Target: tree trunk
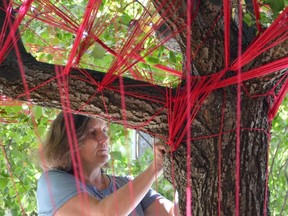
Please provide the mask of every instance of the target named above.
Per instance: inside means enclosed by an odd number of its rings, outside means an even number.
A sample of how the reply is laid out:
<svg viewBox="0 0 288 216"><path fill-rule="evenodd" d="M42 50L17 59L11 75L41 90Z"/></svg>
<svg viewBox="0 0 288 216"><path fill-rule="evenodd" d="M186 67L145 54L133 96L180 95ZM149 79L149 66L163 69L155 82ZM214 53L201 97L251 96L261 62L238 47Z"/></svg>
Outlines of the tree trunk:
<svg viewBox="0 0 288 216"><path fill-rule="evenodd" d="M213 92L214 99L210 101L206 108L204 105L193 123L191 129L193 138L190 143L191 147L190 162L191 167L192 191L192 215L218 215L218 205L220 205L221 212L220 215L235 215L235 191L236 145L236 103L235 96L232 92L236 90L231 87ZM241 136L240 195L240 215L262 215L266 209L264 209L266 179L266 169L269 135L268 133L270 124L267 118L268 105L264 96L256 99L247 98L241 105L242 109L241 116ZM187 215L186 210L186 190L188 177L186 172L187 168L186 143L183 143L173 155L173 159L167 158L166 163L168 163L166 170L165 175L172 182L174 182L179 193L180 207L182 215ZM174 181L171 177L172 172L171 167L174 167ZM221 119L223 116L223 125L221 125ZM217 198L220 192L222 198ZM221 179L219 190L219 178Z"/></svg>
<svg viewBox="0 0 288 216"><path fill-rule="evenodd" d="M237 85L213 91L206 100L191 126L192 141L190 142L191 150L190 155L191 161L187 163L186 142L183 142L174 154L172 159L167 157L165 175L170 181L174 183L179 194L180 208L182 215L190 214L195 215L234 215L236 210L236 198L235 194L236 182L236 159ZM275 87L278 80L286 73L286 78L282 84L287 81L287 69L268 77L251 80L241 83L240 158L240 190L238 194L240 198L239 205L240 210L239 215L262 215L269 214L268 208L268 198L265 194L267 184L266 180L268 149L271 123L268 119L268 113L274 101L269 94L264 95ZM224 68L224 20L222 15L211 32L211 25L222 12L222 1L214 1L192 1L194 10L198 9L197 15L193 17L191 36L192 61L193 69L190 73L194 75L208 75L219 71ZM185 1L174 1L154 1L155 7L159 7L169 29L176 32L181 29L187 18L186 5ZM265 52L244 67L241 71L247 71L256 67L288 55L288 44L286 40L283 43ZM230 28L231 39L230 43L231 63L237 56L237 45L238 31L237 22L232 21ZM242 54L255 37L255 26L249 27L243 23L243 39ZM186 50L186 42L187 34L185 30L175 37L184 55ZM192 194L191 205L192 211L188 213L186 208L187 202L186 198L187 180L191 181ZM190 164L191 176L187 176L187 168ZM238 1L233 1L236 10L238 6ZM274 89L277 93L281 85ZM199 46L205 38L205 43ZM173 15L166 11L173 11ZM170 14L168 18L163 15ZM170 168L174 166L174 171Z"/></svg>
<svg viewBox="0 0 288 216"><path fill-rule="evenodd" d="M244 92L244 88L254 95L260 95L267 92L274 87L278 80L285 75L287 71L281 71L270 76L269 81L260 78L241 83L241 87L240 160L240 189L239 194L235 194L236 180L236 173L237 85L215 90L207 97L190 127L191 135L191 150L190 155L191 161L187 163L187 146L184 140L178 149L165 159L165 177L175 184L179 195L179 204L182 215L190 214L186 210L186 191L187 181L191 181L192 197L190 205L193 215L234 215L236 208L235 203L236 195L240 196L240 210L239 215L263 215L267 208L265 208L265 195L268 146L270 133L270 122L267 117L274 100L267 94L257 97L252 97ZM110 88L95 87L95 83L99 83L105 77L103 73L87 70L94 79L83 81L78 78L84 78L78 70L73 69L70 74L62 76L63 82L69 84L69 96L70 106L62 106L61 99L65 98L62 84L57 83L55 71L55 65L37 62L32 56L26 53L20 41L18 42L25 70L25 75L31 98L26 97L17 58L13 49L0 66L0 93L12 98L28 101L43 106L53 107L97 114L105 118L109 115L112 121L121 122L125 115L130 127L142 127L151 134L166 138L168 134L167 110L165 106L165 88L159 86L151 88L151 84L124 78L126 112L122 110L120 87L118 77L112 84ZM202 1L192 1L197 10L197 14L192 25L192 35L191 46L193 61L189 63L193 66L192 75L203 76L215 73L224 68L224 41L223 16L218 20L212 32L209 32L211 25L222 12L222 1ZM171 31L180 32L175 37L184 56L186 51L186 31L178 31L186 23L186 1L165 1L165 5L159 0L154 2L155 7L163 6L159 12L163 17L167 26ZM287 40L280 45L267 51L243 68L243 72L274 60L279 59L288 54ZM232 21L231 28L231 63L237 56L237 25ZM243 25L243 51L255 37L254 29ZM4 10L0 10L0 21L2 27L5 15ZM233 71L226 73L225 78L235 76ZM187 167L191 164L191 175L187 177ZM171 14L167 17L164 12L169 7ZM33 89L39 84L46 83L39 88ZM273 90L277 93L281 85ZM206 42L199 47L204 38ZM145 98L155 98L155 101ZM285 83L287 77L280 84Z"/></svg>

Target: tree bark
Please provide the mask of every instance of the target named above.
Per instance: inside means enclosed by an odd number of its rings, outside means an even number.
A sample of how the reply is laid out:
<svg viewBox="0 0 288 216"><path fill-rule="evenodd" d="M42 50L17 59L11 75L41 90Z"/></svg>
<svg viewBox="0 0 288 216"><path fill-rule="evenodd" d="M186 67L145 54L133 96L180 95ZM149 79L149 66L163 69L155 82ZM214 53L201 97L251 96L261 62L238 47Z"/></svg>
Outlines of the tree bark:
<svg viewBox="0 0 288 216"><path fill-rule="evenodd" d="M192 211L193 215L218 215L218 203L222 206L220 215L235 215L235 173L236 161L235 157L236 141L236 106L235 95L229 92L236 90L230 87L213 92L213 99L209 107L203 107L190 128L193 135L193 139L190 144L191 148L190 158L192 187ZM264 96L256 99L249 99L242 101L241 124L241 144L240 185L241 189L240 194L240 215L263 215L265 196L267 153L268 149L269 133L270 123L267 117L267 113L269 106ZM188 177L186 172L187 168L186 144L184 142L173 155L173 159L167 157L168 168L166 168L165 176L172 182L174 182L179 193L180 207L182 215L186 215L186 189ZM171 167L174 167L174 181L171 177ZM218 188L219 184L218 177L220 176L221 182L221 189ZM224 112L223 125L221 123L222 112ZM219 163L221 163L221 171L219 171ZM221 199L217 198L220 191ZM218 106L214 104L222 104Z"/></svg>
<svg viewBox="0 0 288 216"><path fill-rule="evenodd" d="M32 56L22 59L25 70L25 77L28 87L29 99L27 96L23 83L16 56L10 55L0 66L0 83L1 89L0 93L15 99L25 101L45 107L52 107L60 109L74 110L78 112L97 115L115 122L123 123L124 115L131 128L141 128L153 134L160 134L167 135L167 117L165 105L165 88L158 86L156 87L151 84L133 80L123 77L124 95L121 95L120 88L120 81L118 77L109 87L98 90L94 83L100 83L105 74L100 72L85 70L93 79L89 80L77 69L72 69L69 75L59 75L55 73L55 67L62 67L36 61ZM57 82L57 76L61 76L68 86L69 92L68 96L63 93L65 89L63 85ZM122 107L121 96L125 96L125 113L123 113ZM70 107L66 104L61 103L61 97L70 102ZM154 98L154 101L146 98L148 97Z"/></svg>
<svg viewBox="0 0 288 216"><path fill-rule="evenodd" d="M125 89L125 113L122 107L119 78L114 81L110 87L99 88L95 87L95 83L100 83L105 74L94 71L86 70L94 79L88 80L76 69L72 69L69 75L60 75L69 88L69 96L70 106L63 107L61 100L66 97L63 93L64 87L56 81L55 68L59 66L38 62L26 52L22 44L18 40L18 46L21 52L22 64L25 69L25 77L30 93L30 99L25 93L18 60L13 49L0 66L0 93L12 98L28 101L38 105L63 109L70 109L81 112L100 115L104 118L109 117L111 121L121 122L125 116L130 127L138 128L140 126L153 135L157 134L164 138L168 137L167 107L165 107L165 88L142 82L123 78ZM220 89L214 90L207 98L190 127L191 135L191 161L187 162L187 148L185 139L171 157L167 155L165 162L165 177L175 184L179 194L181 215L186 215L186 192L187 181L191 181L192 195L191 207L193 215L217 215L220 208L220 215L235 215L236 137L237 86L233 85ZM240 215L263 215L265 211L265 197L267 158L271 123L268 118L268 113L274 101L266 92L270 91L288 71L284 70L270 75L269 79L261 78L247 81L241 84L241 100L240 187ZM190 63L193 69L189 74L203 76L215 73L224 68L224 31L221 1L204 0L202 1L193 1L195 16L193 16L191 48L193 59ZM186 22L186 1L181 0L165 1L154 1L155 8L163 7L158 11L171 31L180 32L175 37L183 54L186 52L186 31L182 29ZM287 41L264 53L246 66L242 71L247 71L260 65L282 58L288 54ZM231 23L231 63L237 56L237 38L238 30L236 22ZM243 36L243 51L255 37L255 30L244 25ZM1 27L3 25L5 14L1 9L0 14ZM191 176L187 176L187 163L191 165ZM274 90L276 93L286 80L282 81ZM263 95L255 98L245 93L244 88L252 95ZM234 72L230 71L224 78L234 76ZM211 29L211 24L217 19L215 28ZM184 74L188 72L183 68ZM169 8L170 14L166 15Z"/></svg>
<svg viewBox="0 0 288 216"><path fill-rule="evenodd" d="M205 102L191 126L191 132L192 136L190 157L191 161L187 162L186 144L184 141L172 158L166 158L167 167L164 173L167 178L176 185L177 191L179 192L180 208L182 215L228 215L234 215L236 208L235 204L236 170L236 132L237 86L232 86L212 92ZM268 119L268 113L273 103L273 99L266 93L272 89L280 78L287 73L287 69L268 76L243 82L241 86L241 112L240 159L240 185L239 200L240 210L239 215L264 215L264 211L268 214L268 198L265 194L267 182L266 174L268 154L268 147L271 123ZM208 75L224 69L224 38L223 15L219 20L208 37L208 32L213 22L222 11L222 1L192 1L195 7L199 10L192 25L191 54L194 58L190 63L193 67L192 75ZM160 14L167 14L167 10L173 11L173 15L164 18L170 29L176 32L185 24L186 16L186 2L181 0L164 2L155 1L156 8L165 5L160 9ZM288 44L286 41L262 54L243 68L244 72L288 55ZM237 56L237 46L238 30L236 21L231 22L231 63ZM243 23L243 39L242 50L245 51L250 43L255 37L255 27L249 27ZM188 180L191 180L192 196L191 202L192 212L186 212L186 189ZM187 33L183 30L176 39L185 55ZM190 164L191 168L191 176L187 176L187 168ZM251 95L246 94L244 89L248 90ZM281 85L274 89L276 93ZM281 84L288 82L286 78ZM205 43L200 46L205 37ZM262 95L256 98L252 95ZM221 183L221 189L217 188ZM174 178L170 177L175 173ZM174 171L170 169L174 166ZM220 192L220 198L217 197Z"/></svg>

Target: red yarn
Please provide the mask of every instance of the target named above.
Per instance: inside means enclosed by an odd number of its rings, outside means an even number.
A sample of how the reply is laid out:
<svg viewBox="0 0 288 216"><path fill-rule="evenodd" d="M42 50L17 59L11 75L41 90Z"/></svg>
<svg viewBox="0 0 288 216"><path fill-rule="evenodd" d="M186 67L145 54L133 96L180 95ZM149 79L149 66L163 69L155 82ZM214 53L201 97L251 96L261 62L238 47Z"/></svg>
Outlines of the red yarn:
<svg viewBox="0 0 288 216"><path fill-rule="evenodd" d="M56 80L58 85L60 98L64 113L65 122L71 151L76 152L78 146L71 114L68 77L78 79L95 87L95 92L78 108L77 113L81 113L86 106L98 95L102 98L106 118L112 121L120 122L126 127L131 127L135 129L142 129L161 113L167 112L169 137L154 135L164 139L171 150L171 156L181 143L186 143L187 152L186 159L187 184L186 197L186 215L191 215L193 211L191 207L193 202L192 197L191 167L192 147L193 141L215 137L218 138L218 186L218 215L221 215L223 203L221 203L222 197L222 135L232 133L236 133L235 166L235 214L240 216L240 182L241 178L240 167L240 155L241 131L246 130L263 132L270 137L269 133L261 128L241 128L241 92L250 97L259 97L260 95L252 95L242 82L265 76L288 68L288 56L245 71L243 68L269 50L288 40L288 7L284 10L274 22L264 31L260 23L260 15L258 2L253 0L253 5L258 33L255 39L243 53L242 50L242 5L239 3L238 14L238 55L234 62L230 62L230 43L231 1L223 0L224 42L224 68L212 75L206 76L193 76L191 62L213 32L215 27L221 19L222 13L211 23L207 32L203 37L201 42L192 50L191 40L193 40L192 25L200 6L200 1L187 0L187 19L184 26L179 27L178 32L174 32L174 29L168 29L160 35L164 38L157 40L152 37L157 29L165 22L159 18L158 12L161 11L161 16L167 19L176 12L171 10L178 5L164 6L164 2L151 14L147 8L137 19L137 24L129 31L124 39L119 37L119 41L123 39L118 47L109 46L100 38L107 26L114 25L115 29L121 28L115 16L108 23L98 16L101 1L89 0L81 21L63 5L60 7L48 0L25 0L18 11L17 18L12 15L12 3L1 9L7 11L0 37L0 62L4 60L8 53L13 49L16 54L24 90L17 98L26 97L29 102L31 92ZM54 28L59 28L75 35L75 39L64 68L56 66L54 77L32 88L28 87L20 52L17 45L20 35L17 33L19 26L26 16L31 19L24 25L25 29L29 29L29 24L32 20L37 19ZM223 96L221 122L218 133L199 137L191 137L191 125L209 94L213 91L232 85L237 85L236 128L230 131L224 131L224 124L226 97L224 92ZM180 33L186 33L186 48L184 68L187 73L183 75L173 64L167 65L148 63L144 60L160 47ZM113 60L106 73L103 79L98 83L85 69L79 69L83 55L95 43L99 44L106 52L113 56ZM148 100L161 105L150 118L137 125L129 125L127 120L125 96ZM273 103L270 107L268 117L270 121L274 118L280 105L288 91L288 73L286 72L273 88L260 96L272 97ZM122 119L113 119L108 112L108 105L104 98L103 93L106 89L120 93L121 99ZM154 77L153 70L139 68L138 63L143 63L156 70L162 70L164 74L172 75L185 80L185 84L181 83L173 90L174 83L163 84L163 88L159 87ZM71 154L72 162L75 175L78 181L84 181L82 166L79 154ZM147 87L157 89L161 96L152 96L144 93L140 94L129 91L129 87ZM145 84L131 86L123 85L123 75L127 75L137 80L147 81ZM266 215L268 183L268 170L266 170L266 179L264 215ZM70 74L71 68L77 68L81 74L81 77ZM46 6L42 8L37 5L31 13L30 9L33 2ZM87 196L82 197L83 204L88 205ZM47 50L57 50L47 43ZM133 188L130 183L131 199L133 201ZM112 85L117 78L120 85ZM8 37L4 40L5 33L9 30ZM153 41L152 46L147 43L148 39ZM234 76L224 76L234 71ZM282 85L281 89L275 90L278 85ZM172 178L174 178L174 172L172 168ZM76 188L80 190L79 183ZM51 196L51 202L55 204Z"/></svg>

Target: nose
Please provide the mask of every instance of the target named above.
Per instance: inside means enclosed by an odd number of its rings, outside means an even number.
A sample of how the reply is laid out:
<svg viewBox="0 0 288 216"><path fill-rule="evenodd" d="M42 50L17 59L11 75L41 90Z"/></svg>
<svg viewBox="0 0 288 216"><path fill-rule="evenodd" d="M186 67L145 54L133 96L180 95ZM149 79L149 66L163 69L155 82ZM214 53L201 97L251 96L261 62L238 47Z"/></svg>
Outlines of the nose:
<svg viewBox="0 0 288 216"><path fill-rule="evenodd" d="M105 132L101 131L99 134L98 138L98 142L103 145L108 145L109 137Z"/></svg>

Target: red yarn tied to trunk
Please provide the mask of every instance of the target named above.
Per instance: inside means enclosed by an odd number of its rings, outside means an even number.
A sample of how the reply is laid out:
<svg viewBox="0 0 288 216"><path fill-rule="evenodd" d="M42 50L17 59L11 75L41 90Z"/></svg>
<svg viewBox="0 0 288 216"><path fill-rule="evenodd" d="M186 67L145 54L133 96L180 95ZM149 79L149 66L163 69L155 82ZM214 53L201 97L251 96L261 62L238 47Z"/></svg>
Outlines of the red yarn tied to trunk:
<svg viewBox="0 0 288 216"><path fill-rule="evenodd" d="M192 200L191 163L191 147L194 140L216 137L219 150L217 167L218 173L218 215L221 215L222 207L221 201L222 191L221 177L222 173L222 137L224 133L224 117L226 101L226 96L224 92L221 109L222 115L218 133L196 138L191 136L191 126L208 96L215 90L233 85L237 86L237 93L236 130L232 132L236 134L235 165L235 214L240 216L240 158L241 114L241 93L245 93L252 97L247 89L243 86L243 82L266 76L288 68L288 57L284 57L249 70L243 71L246 66L269 50L273 49L288 40L288 7L279 16L266 30L262 29L260 22L260 10L257 0L252 0L255 16L255 21L258 32L257 36L243 53L242 48L242 5L239 3L238 14L238 57L231 62L230 32L231 20L231 1L223 0L223 10L221 16L217 16L198 47L192 49L193 35L192 27L200 6L200 0L196 1L187 0L187 19L184 26L180 26L178 30L166 28L171 32L164 31L159 35L163 38L156 40L154 36L165 22L159 15L166 19L173 16L172 6L167 8L164 1L155 8L148 4L147 8L137 19L136 25L128 30L122 42L117 46L112 46L102 38L106 28L114 25L120 28L116 16L111 18L110 22L105 22L104 18L99 15L101 1L89 0L84 11L83 17L78 18L63 5L47 0L26 0L20 5L10 4L0 9L7 11L0 37L0 61L3 62L11 50L15 50L25 91L17 97L30 99L30 94L36 90L57 80L61 103L63 109L71 152L77 152L78 145L71 114L72 110L69 97L69 78L76 78L95 87L95 91L79 108L77 112L82 114L84 109L95 97L100 95L105 111L104 117L112 121L121 122L124 126L141 130L163 112L167 112L169 137L164 138L171 151L171 157L181 144L186 144L187 152L187 172L186 215L192 215ZM29 24L34 18L54 28L59 28L75 36L68 58L62 55L66 62L65 66L55 66L55 76L33 88L28 87L20 53L17 46L17 41L20 37L18 32L21 22L23 31L30 28ZM224 65L221 70L206 76L195 76L193 72L193 59L216 27L219 21L224 21L223 31L224 35ZM183 70L188 73L184 74L171 64L166 65L161 63L149 64L146 59L168 42L180 34L186 34L186 50ZM80 68L83 57L88 50L95 44L100 46L114 58L108 68L103 69L106 73L101 81L96 81L88 71ZM137 125L128 125L125 97L132 96L137 99L142 99L159 104L161 108L155 110L153 115ZM288 91L288 75L286 71L273 88L260 96L272 97L274 102L270 107L268 117L270 121L274 118L280 105ZM104 90L115 91L121 95L122 116L118 119L112 118L108 111L108 104L103 95ZM144 93L139 95L126 89L123 79L124 75L144 82L134 87L143 88L153 88L160 92L160 96L152 96ZM161 71L163 74L177 77L179 84L173 89L174 83L163 84L164 88L160 87L151 68ZM77 181L84 181L82 166L79 154L72 154L72 163ZM264 213L266 216L268 173L266 169L266 185ZM82 76L77 77L70 73L71 69L77 69ZM88 205L87 197L83 195L82 199L83 204ZM17 16L13 15L13 7L18 7ZM150 70L141 68L139 64L145 64ZM282 85L280 89L276 90L278 85ZM36 4L31 11L32 3ZM56 48L48 47L56 52ZM152 40L151 45L146 41ZM55 204L51 196L51 202ZM44 43L50 44L43 39ZM116 85L115 80L120 82ZM77 186L79 192L81 187ZM186 81L181 83L181 79ZM24 22L25 18L29 21ZM235 73L232 77L231 72Z"/></svg>

